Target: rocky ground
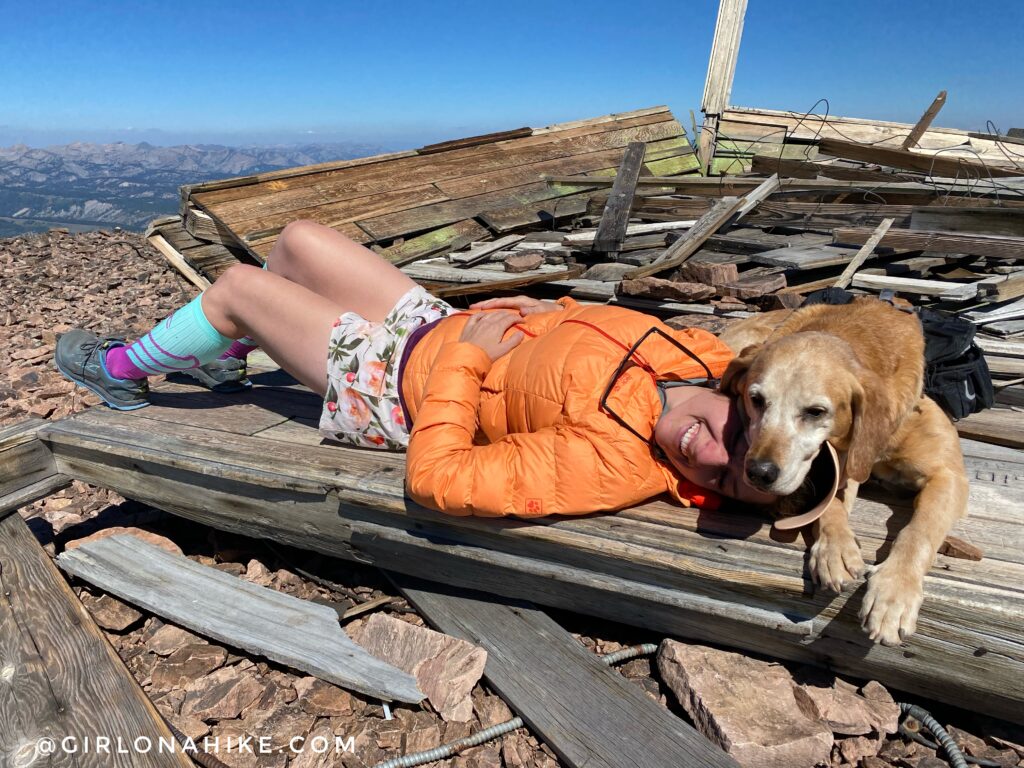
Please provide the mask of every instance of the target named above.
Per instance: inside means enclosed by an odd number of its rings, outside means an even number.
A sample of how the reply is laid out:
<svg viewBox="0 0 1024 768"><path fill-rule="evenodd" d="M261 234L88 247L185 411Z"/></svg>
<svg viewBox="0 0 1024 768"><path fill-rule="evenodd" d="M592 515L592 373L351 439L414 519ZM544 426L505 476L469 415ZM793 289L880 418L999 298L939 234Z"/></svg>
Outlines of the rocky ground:
<svg viewBox="0 0 1024 768"><path fill-rule="evenodd" d="M302 735L355 737L356 751L339 757L311 753L266 755L217 753L229 766L362 767L408 752L431 748L511 718L508 707L482 683L467 682L465 701L442 706L433 697L420 706L396 706L387 711L381 704L162 622L92 588L76 583L76 591L142 686L168 720L193 739L263 734L279 744ZM0 274L3 300L0 322L0 427L30 417L57 419L98 401L74 387L51 367L56 335L74 326L134 337L193 296L195 291L140 236L116 231L74 235L56 231L0 241ZM822 764L930 768L947 764L932 749L896 735L892 701L878 683L860 686L813 672L695 646L665 646L658 662L638 658L619 667L619 671L682 717L713 722L745 763L770 765ZM341 615L362 604L366 612L344 621L350 633L369 632L386 620L421 628L425 623L375 569L220 532L100 490L78 484L22 511L39 540L52 555L101 530L119 526L202 563L256 583L334 607ZM1024 765L1024 737L1017 731L963 712L935 709L941 721L963 727L953 733L968 752L995 765ZM551 768L560 764L551 751L523 728L434 766ZM566 614L556 616L589 649L602 655L636 643L659 641L637 630ZM781 699L790 709L772 710L770 735L752 730ZM759 751L757 742L770 738L779 742L774 752Z"/></svg>

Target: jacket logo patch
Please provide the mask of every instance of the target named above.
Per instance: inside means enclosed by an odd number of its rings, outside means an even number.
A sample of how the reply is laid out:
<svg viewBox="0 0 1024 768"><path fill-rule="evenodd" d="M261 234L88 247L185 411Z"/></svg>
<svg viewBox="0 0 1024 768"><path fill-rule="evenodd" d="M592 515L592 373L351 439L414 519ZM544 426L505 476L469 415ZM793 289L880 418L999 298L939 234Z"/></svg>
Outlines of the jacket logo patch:
<svg viewBox="0 0 1024 768"><path fill-rule="evenodd" d="M541 499L531 498L526 500L526 513L532 515L539 515L543 514L543 504Z"/></svg>

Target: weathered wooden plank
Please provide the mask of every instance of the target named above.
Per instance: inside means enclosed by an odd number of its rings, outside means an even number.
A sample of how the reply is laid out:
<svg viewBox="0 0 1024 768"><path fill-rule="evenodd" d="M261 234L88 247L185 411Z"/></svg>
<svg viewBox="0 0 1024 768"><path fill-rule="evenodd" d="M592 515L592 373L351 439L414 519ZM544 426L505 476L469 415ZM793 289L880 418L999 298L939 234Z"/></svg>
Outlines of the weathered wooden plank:
<svg viewBox="0 0 1024 768"><path fill-rule="evenodd" d="M888 182L910 181L906 174L897 174L891 171L876 170L831 162L825 162L779 157L773 155L755 154L751 162L751 169L754 173L763 174L777 173L782 177L810 179L825 177L831 179ZM914 178L921 178L918 173Z"/></svg>
<svg viewBox="0 0 1024 768"><path fill-rule="evenodd" d="M390 191L384 191L342 200L316 202L301 208L270 213L260 212L252 218L230 218L222 216L222 220L246 241L265 237L269 234L277 234L289 223L297 219L309 219L331 227L354 223L358 220L380 216L409 209L448 201L449 197L430 184ZM451 223L450 221L439 221L437 225Z"/></svg>
<svg viewBox="0 0 1024 768"><path fill-rule="evenodd" d="M961 302L974 298L977 294L977 288L975 284L898 277L894 276L860 273L852 276L852 283L855 287L868 289L873 291L892 290L906 294L928 296L947 301Z"/></svg>
<svg viewBox="0 0 1024 768"><path fill-rule="evenodd" d="M624 238L637 181L639 177L647 146L642 142L631 142L627 147L620 164L594 239L593 247L595 251L611 254L617 253Z"/></svg>
<svg viewBox="0 0 1024 768"><path fill-rule="evenodd" d="M779 248L754 254L750 258L756 263L771 266L780 266L788 269L802 271L848 264L857 252L852 249L821 245L805 245Z"/></svg>
<svg viewBox="0 0 1024 768"><path fill-rule="evenodd" d="M160 233L154 233L147 238L149 243L155 247L178 272L201 291L206 289L212 284L210 280L198 273L170 243Z"/></svg>
<svg viewBox="0 0 1024 768"><path fill-rule="evenodd" d="M55 472L35 482L8 492L0 497L0 519L34 502L47 497L71 484L72 479Z"/></svg>
<svg viewBox="0 0 1024 768"><path fill-rule="evenodd" d="M536 734L548 744L564 764L578 768L682 768L689 766L738 766L734 760L681 719L648 697L641 689L602 662L546 614L532 605L497 599L478 592L456 590L394 573L391 577L406 597L437 630L485 648L488 654L484 675L489 683ZM622 732L631 734L624 741Z"/></svg>
<svg viewBox="0 0 1024 768"><path fill-rule="evenodd" d="M0 763L6 766L34 765L118 768L186 768L193 763L182 751L172 748L175 739L162 718L46 554L18 514L0 521L0 677ZM92 746L99 735L111 738L110 752L84 748L86 738ZM146 751L131 748L142 738L153 747ZM59 748L62 743L78 750L72 752ZM51 753L46 749L51 742L58 748ZM125 748L115 749L119 739Z"/></svg>
<svg viewBox="0 0 1024 768"><path fill-rule="evenodd" d="M406 240L400 244L391 246L379 252L381 256L397 266L401 266L423 258L436 255L460 248L471 242L489 237L488 230L472 219L467 219Z"/></svg>
<svg viewBox="0 0 1024 768"><path fill-rule="evenodd" d="M891 229L885 235L879 244L885 247L912 250L965 253L993 258L1020 260L1024 259L1024 238L1007 237L992 235L951 233L898 229ZM872 229L857 227L845 227L834 230L834 243L863 244L871 237Z"/></svg>
<svg viewBox="0 0 1024 768"><path fill-rule="evenodd" d="M53 458L46 446L38 439L38 432L45 427L46 422L38 419L30 419L0 429L0 498L43 480L56 473Z"/></svg>
<svg viewBox="0 0 1024 768"><path fill-rule="evenodd" d="M484 260L496 252L508 248L524 239L524 235L510 235L491 242L478 244L466 251L455 253L450 256L451 263L467 267Z"/></svg>
<svg viewBox="0 0 1024 768"><path fill-rule="evenodd" d="M337 613L331 608L264 587L174 554L129 535L121 534L85 543L60 554L56 561L63 570L152 613L202 635L308 673L339 686L383 699L417 703L425 696L417 689L414 677L374 657L349 638L338 624Z"/></svg>
<svg viewBox="0 0 1024 768"><path fill-rule="evenodd" d="M504 233L525 226L539 224L552 225L565 219L585 213L588 205L590 192L562 196L537 203L505 206L481 212L477 217L495 232Z"/></svg>
<svg viewBox="0 0 1024 768"><path fill-rule="evenodd" d="M631 237L685 230L691 227L697 222L693 219L664 222L633 224L626 226L624 237ZM570 247L591 245L595 242L596 230L585 230L568 234L562 237L561 244Z"/></svg>
<svg viewBox="0 0 1024 768"><path fill-rule="evenodd" d="M955 423L958 433L963 437L975 440L1019 449L1024 448L1024 411L1005 408L995 408L973 414Z"/></svg>
<svg viewBox="0 0 1024 768"><path fill-rule="evenodd" d="M914 230L1024 237L1024 210L1016 207L997 207L991 206L981 207L923 206L914 207L909 226Z"/></svg>
<svg viewBox="0 0 1024 768"><path fill-rule="evenodd" d="M601 128L579 129L579 135L562 138L559 134L515 140L506 144L496 144L401 159L367 168L348 169L340 172L298 177L291 181L280 180L249 189L230 190L194 197L195 203L227 223L237 232L239 222L259 216L282 216L295 219L298 211L330 203L336 204L362 197L391 193L488 173L499 177L523 165L621 148L631 140L658 141L681 136L681 127L669 115L628 120ZM593 162L613 166L616 161L583 159L579 167L588 168Z"/></svg>
<svg viewBox="0 0 1024 768"><path fill-rule="evenodd" d="M533 135L533 129L529 127L515 129L448 141L427 145L417 150L417 154L425 155L488 144L520 138Z"/></svg>
<svg viewBox="0 0 1024 768"><path fill-rule="evenodd" d="M573 278L581 274L584 270L583 265L575 265L567 268L555 269L555 271L537 270L519 274L511 278L500 278L484 281L453 284L448 285L427 283L425 287L434 295L442 298L517 289L530 285ZM494 274L508 274L506 273L490 273Z"/></svg>
<svg viewBox="0 0 1024 768"><path fill-rule="evenodd" d="M737 107L725 109L721 119L722 131L730 136L755 139L766 137L778 140L816 141L820 138L832 138L900 149L906 137L914 127L910 124L830 115L808 114L800 112ZM919 143L931 150L960 150L972 157L980 156L984 161L1005 166L1011 166L995 140L974 137L965 130L937 127L930 127L921 138Z"/></svg>
<svg viewBox="0 0 1024 768"><path fill-rule="evenodd" d="M930 105L922 115L902 144L902 149L908 150L917 145L941 109L945 102L947 94L945 90L941 90Z"/></svg>
<svg viewBox="0 0 1024 768"><path fill-rule="evenodd" d="M703 216L681 237L670 246L661 257L649 265L637 268L626 275L626 279L634 279L654 274L680 265L701 247L704 242L736 214L743 205L744 198L722 197L710 211Z"/></svg>
<svg viewBox="0 0 1024 768"><path fill-rule="evenodd" d="M454 179L442 179L434 182L437 187L453 198L465 197L509 188L541 180L543 176L555 174L614 174L622 158L622 147L615 147L605 150L567 154L562 147L563 154L553 159L545 159L528 155L516 165L495 170L480 169ZM691 149L684 136L674 136L670 138L647 143L647 154L643 167L655 175L679 173L691 170L695 164Z"/></svg>
<svg viewBox="0 0 1024 768"><path fill-rule="evenodd" d="M836 282L835 287L845 289L855 277L857 271L872 255L878 244L895 221L891 218L886 218L880 222L871 235L853 257Z"/></svg>
<svg viewBox="0 0 1024 768"><path fill-rule="evenodd" d="M901 649L872 646L866 640L856 618L860 589L840 595L810 595L803 545L771 540L761 520L736 512L710 515L657 502L622 513L581 518L520 521L450 517L417 507L403 497L403 457L332 447L311 448L241 435L226 443L221 432L150 422L138 414L88 413L48 427L43 434L62 472L217 527L382 565L395 570L632 623L654 630L820 664L857 677L874 677L894 687L1016 720L1024 709L1024 609L1018 579L983 574L986 564L939 559L940 566L929 573L918 631ZM1024 555L1015 543L1021 488L981 483L971 489L971 519L953 532L983 547L987 555L1024 575ZM867 496L859 501L852 523L869 562L884 554L910 513L906 498L891 507ZM623 522L637 510L658 515L658 522Z"/></svg>
<svg viewBox="0 0 1024 768"><path fill-rule="evenodd" d="M517 205L534 206L559 197L596 189L592 184L578 183L574 185L551 185L544 182L538 182L510 189L453 200L449 200L408 208L379 216L358 220L358 225L380 241L434 227L476 215L495 208Z"/></svg>
<svg viewBox="0 0 1024 768"><path fill-rule="evenodd" d="M186 200L190 194L201 196L203 202L211 204L248 197L259 193L254 187L262 186L264 191L272 185L282 190L317 183L316 177L327 178L353 173L360 175L371 175L380 170L378 166L387 164L406 173L420 163L433 161L436 157L420 155L415 149L397 152L343 161L336 161L210 182L183 188ZM450 150L443 155L446 159L455 157L475 159L481 155L515 146L528 146L634 124L647 124L673 118L667 107L663 106L533 129L532 136L484 146Z"/></svg>
<svg viewBox="0 0 1024 768"><path fill-rule="evenodd" d="M890 148L877 145L867 145L839 139L824 138L819 141L819 151L825 154L852 160L914 170L932 176L941 176L953 178L973 177L986 180L991 177L1009 177L1021 175L1019 169L1009 169L946 153L942 154L924 154L903 149Z"/></svg>

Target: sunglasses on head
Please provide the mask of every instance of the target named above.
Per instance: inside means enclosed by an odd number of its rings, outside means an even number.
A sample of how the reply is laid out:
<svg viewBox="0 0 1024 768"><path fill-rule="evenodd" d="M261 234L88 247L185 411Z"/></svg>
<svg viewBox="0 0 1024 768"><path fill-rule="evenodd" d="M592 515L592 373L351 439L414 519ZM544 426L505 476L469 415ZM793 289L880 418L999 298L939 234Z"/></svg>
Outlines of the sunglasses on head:
<svg viewBox="0 0 1024 768"><path fill-rule="evenodd" d="M704 379L686 383L693 386L700 386L714 389L718 387L719 381L702 359L677 340L657 327L650 327L628 350L613 374L599 402L600 409L609 415L618 423L645 443L649 443L657 460L665 460L665 454L653 439L645 437L610 407L607 401L618 380L631 365L635 365L646 371L657 383L657 373L637 351L645 341L653 335L660 336L702 367L707 375Z"/></svg>

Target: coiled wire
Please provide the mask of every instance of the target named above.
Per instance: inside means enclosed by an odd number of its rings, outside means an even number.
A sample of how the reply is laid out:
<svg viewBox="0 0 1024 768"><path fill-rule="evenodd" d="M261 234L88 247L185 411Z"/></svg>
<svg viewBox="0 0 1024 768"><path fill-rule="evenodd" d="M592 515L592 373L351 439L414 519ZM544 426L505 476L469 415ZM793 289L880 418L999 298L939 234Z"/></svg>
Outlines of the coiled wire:
<svg viewBox="0 0 1024 768"><path fill-rule="evenodd" d="M468 748L482 744L496 737L520 728L524 725L522 718L517 717L506 722L492 726L469 736L432 749L396 758L377 764L374 768L408 768L451 757ZM600 661L608 666L630 659L655 653L659 647L655 644L648 643L629 647L601 657Z"/></svg>
<svg viewBox="0 0 1024 768"><path fill-rule="evenodd" d="M930 713L919 706L901 702L899 704L901 712L916 719L933 734L946 753L953 768L968 768L968 762L954 740Z"/></svg>

